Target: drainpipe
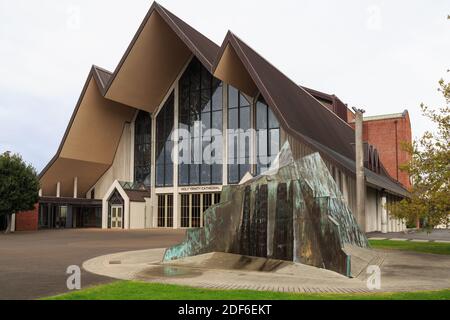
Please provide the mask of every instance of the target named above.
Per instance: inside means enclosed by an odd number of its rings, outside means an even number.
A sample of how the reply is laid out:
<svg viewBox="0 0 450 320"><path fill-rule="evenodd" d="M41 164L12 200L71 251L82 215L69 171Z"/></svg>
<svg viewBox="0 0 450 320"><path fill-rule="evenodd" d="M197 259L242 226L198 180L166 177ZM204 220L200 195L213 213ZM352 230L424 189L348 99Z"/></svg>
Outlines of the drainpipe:
<svg viewBox="0 0 450 320"><path fill-rule="evenodd" d="M356 214L357 220L362 230L364 231L366 230L365 221L365 196L366 190L364 170L364 161L363 138L363 114L366 112L362 109L352 108L355 112L355 149L356 171Z"/></svg>
<svg viewBox="0 0 450 320"><path fill-rule="evenodd" d="M396 165L396 178L398 182L399 180L399 167L398 150L398 121L396 120L394 121L395 125L395 147Z"/></svg>
<svg viewBox="0 0 450 320"><path fill-rule="evenodd" d="M388 215L386 206L387 202L387 199L385 194L383 193L381 200L381 232L384 234L388 232Z"/></svg>

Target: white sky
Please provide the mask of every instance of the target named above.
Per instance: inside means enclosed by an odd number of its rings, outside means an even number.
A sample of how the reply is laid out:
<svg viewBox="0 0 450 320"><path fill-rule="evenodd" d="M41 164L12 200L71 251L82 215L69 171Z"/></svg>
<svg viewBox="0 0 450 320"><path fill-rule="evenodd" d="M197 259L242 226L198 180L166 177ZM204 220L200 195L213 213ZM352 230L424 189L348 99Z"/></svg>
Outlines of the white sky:
<svg viewBox="0 0 450 320"><path fill-rule="evenodd" d="M367 115L401 112L408 108L412 119L413 135L417 137L430 128L430 123L420 116L419 106L421 102L436 106L442 105L443 101L437 90L437 81L442 77L449 78L445 71L450 68L450 21L445 19L450 12L450 0L417 1L309 0L159 0L161 4L185 21L220 45L228 29L231 30L292 79L300 84L328 93L334 93L351 106L366 108ZM0 0L0 152L7 150L20 153L40 171L56 152L92 63L113 71L153 1L135 0L131 1L119 0Z"/></svg>

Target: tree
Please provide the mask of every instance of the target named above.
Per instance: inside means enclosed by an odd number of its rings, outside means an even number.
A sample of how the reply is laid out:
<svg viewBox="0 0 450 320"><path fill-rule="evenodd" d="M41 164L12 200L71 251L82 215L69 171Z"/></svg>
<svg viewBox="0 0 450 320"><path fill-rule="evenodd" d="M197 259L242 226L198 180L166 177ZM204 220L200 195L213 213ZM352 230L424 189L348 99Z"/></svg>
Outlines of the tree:
<svg viewBox="0 0 450 320"><path fill-rule="evenodd" d="M450 222L450 84L441 79L439 82L439 91L443 94L445 102L445 106L438 108L431 108L422 104L421 108L423 115L431 120L438 128L434 133L427 131L421 138L409 145L406 144L402 146L411 154L411 160L400 168L409 174L412 180L413 185L411 189L411 198L402 200L394 205L390 208L391 214L399 218L403 218L413 222L416 218L424 221L428 230L437 225L443 224L448 225Z"/></svg>
<svg viewBox="0 0 450 320"><path fill-rule="evenodd" d="M25 163L22 159L20 155L16 154L11 155L10 152L6 152L0 155L0 216L6 216L7 224L6 232L8 233L11 228L11 217L13 213L18 213L22 211L32 210L37 202L39 198L38 194L39 190L39 180L35 169L30 165Z"/></svg>

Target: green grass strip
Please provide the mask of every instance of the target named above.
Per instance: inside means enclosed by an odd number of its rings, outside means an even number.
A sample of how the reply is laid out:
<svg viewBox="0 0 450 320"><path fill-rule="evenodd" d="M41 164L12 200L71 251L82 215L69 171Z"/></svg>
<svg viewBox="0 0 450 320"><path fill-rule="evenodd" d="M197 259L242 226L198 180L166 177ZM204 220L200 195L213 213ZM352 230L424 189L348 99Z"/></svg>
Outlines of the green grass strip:
<svg viewBox="0 0 450 320"><path fill-rule="evenodd" d="M444 255L450 255L450 243L423 242L402 241L388 240L369 240L371 247L377 249L390 249L411 251L423 253L439 254Z"/></svg>
<svg viewBox="0 0 450 320"><path fill-rule="evenodd" d="M402 293L336 294L319 294L287 293L263 291L239 290L215 290L196 288L184 286L150 283L131 281L119 281L109 284L101 285L70 293L47 298L45 299L54 300L450 300L450 290L412 292Z"/></svg>

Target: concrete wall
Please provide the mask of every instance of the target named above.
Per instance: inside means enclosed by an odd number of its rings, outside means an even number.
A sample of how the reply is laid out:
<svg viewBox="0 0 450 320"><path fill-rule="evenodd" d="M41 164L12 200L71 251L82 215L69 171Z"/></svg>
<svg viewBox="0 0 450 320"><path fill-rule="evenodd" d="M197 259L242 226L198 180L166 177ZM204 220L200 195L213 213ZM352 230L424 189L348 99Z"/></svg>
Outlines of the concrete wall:
<svg viewBox="0 0 450 320"><path fill-rule="evenodd" d="M145 228L151 228L155 227L153 224L153 212L156 212L156 208L154 211L153 208L151 198L145 198L146 202L145 203Z"/></svg>
<svg viewBox="0 0 450 320"><path fill-rule="evenodd" d="M130 229L144 229L146 226L146 203L144 202L130 202Z"/></svg>
<svg viewBox="0 0 450 320"><path fill-rule="evenodd" d="M131 181L132 179L131 164L130 166L131 156L131 127L128 122L125 126L116 152L114 160L112 166L108 170L98 181L94 186L95 190L95 199L102 199L110 187L112 183L116 180L123 181ZM90 198L90 190L85 197Z"/></svg>

